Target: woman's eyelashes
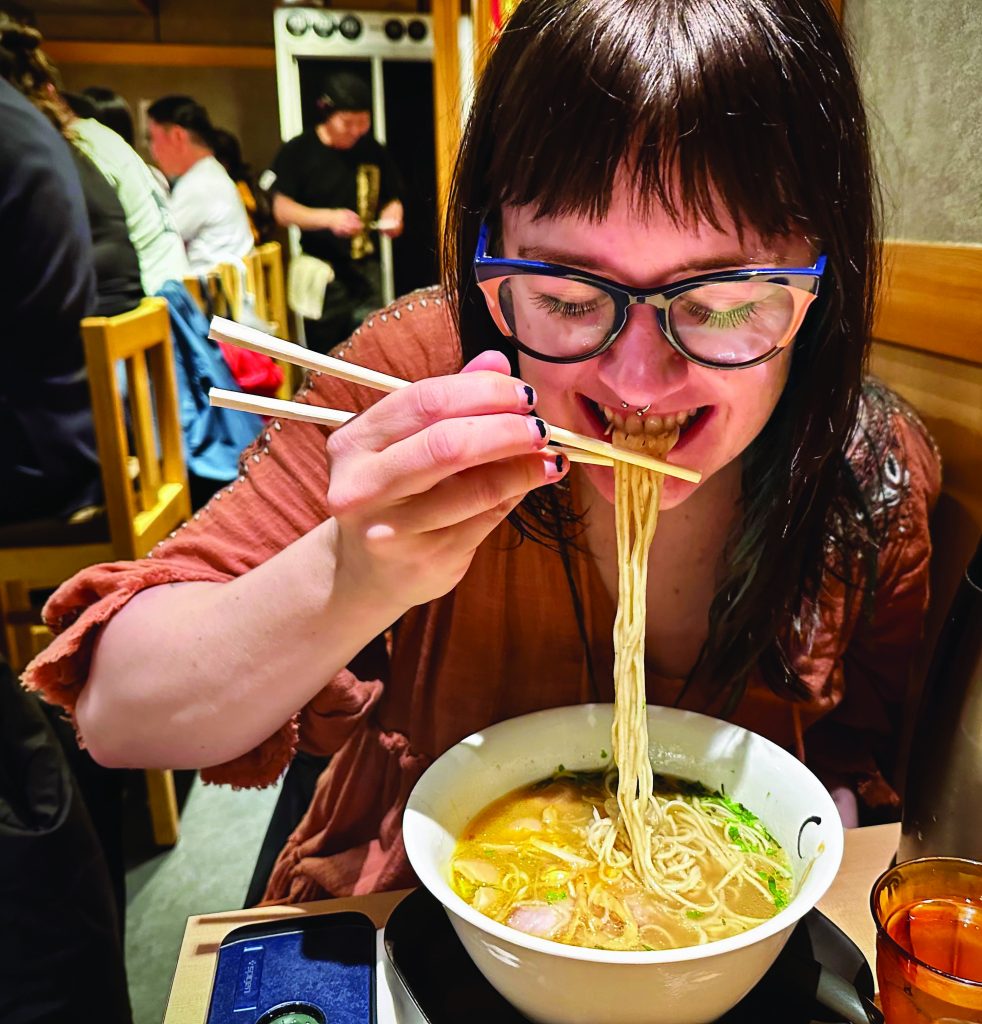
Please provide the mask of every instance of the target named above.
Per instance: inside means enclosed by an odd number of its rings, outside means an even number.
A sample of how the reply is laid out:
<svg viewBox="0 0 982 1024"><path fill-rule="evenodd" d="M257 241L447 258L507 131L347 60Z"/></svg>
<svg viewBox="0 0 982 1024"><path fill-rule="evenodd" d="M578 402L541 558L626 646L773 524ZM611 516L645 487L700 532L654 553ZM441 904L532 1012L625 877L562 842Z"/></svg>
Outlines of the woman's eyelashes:
<svg viewBox="0 0 982 1024"><path fill-rule="evenodd" d="M549 314L572 318L587 316L597 310L597 302L579 303L573 303L543 294L536 296L535 304Z"/></svg>
<svg viewBox="0 0 982 1024"><path fill-rule="evenodd" d="M686 302L685 306L687 314L695 320L702 326L719 329L729 329L745 325L752 317L756 308L756 304L751 302L733 308L720 310L706 308L694 303Z"/></svg>

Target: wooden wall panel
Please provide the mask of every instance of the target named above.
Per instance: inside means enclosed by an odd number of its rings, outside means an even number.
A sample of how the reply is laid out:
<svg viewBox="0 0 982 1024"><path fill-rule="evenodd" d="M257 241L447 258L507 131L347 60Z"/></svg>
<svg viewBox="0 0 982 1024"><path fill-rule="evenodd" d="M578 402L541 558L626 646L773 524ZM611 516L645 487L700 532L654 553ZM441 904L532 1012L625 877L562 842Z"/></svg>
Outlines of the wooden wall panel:
<svg viewBox="0 0 982 1024"><path fill-rule="evenodd" d="M158 67L245 68L275 68L275 55L272 47L249 46L214 46L179 44L97 42L51 40L44 44L45 51L57 65L102 65Z"/></svg>
<svg viewBox="0 0 982 1024"><path fill-rule="evenodd" d="M907 347L977 363L982 362L982 246L940 244L920 242L886 241L884 245L884 273L874 330L874 337Z"/></svg>

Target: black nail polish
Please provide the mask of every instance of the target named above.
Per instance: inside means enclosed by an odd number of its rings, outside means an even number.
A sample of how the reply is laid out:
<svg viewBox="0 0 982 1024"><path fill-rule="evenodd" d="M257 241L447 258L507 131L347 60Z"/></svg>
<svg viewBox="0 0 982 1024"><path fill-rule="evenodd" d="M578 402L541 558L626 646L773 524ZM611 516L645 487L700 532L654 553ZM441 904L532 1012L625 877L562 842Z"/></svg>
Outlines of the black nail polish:
<svg viewBox="0 0 982 1024"><path fill-rule="evenodd" d="M565 467L565 456L561 454L556 456L555 463L557 472L562 472Z"/></svg>
<svg viewBox="0 0 982 1024"><path fill-rule="evenodd" d="M535 422L542 438L545 438L547 434L546 426L543 420L536 418Z"/></svg>
<svg viewBox="0 0 982 1024"><path fill-rule="evenodd" d="M534 393L533 389L529 386L525 385L524 390L527 397L528 406L532 407L534 404Z"/></svg>

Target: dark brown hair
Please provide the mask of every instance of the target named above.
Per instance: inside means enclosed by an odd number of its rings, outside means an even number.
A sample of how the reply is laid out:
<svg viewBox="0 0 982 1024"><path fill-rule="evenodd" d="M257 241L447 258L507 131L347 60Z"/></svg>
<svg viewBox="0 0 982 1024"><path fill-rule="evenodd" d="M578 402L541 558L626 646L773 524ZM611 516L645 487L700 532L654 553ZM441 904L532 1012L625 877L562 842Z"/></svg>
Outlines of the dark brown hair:
<svg viewBox="0 0 982 1024"><path fill-rule="evenodd" d="M69 127L70 115L60 100L59 93L61 85L58 73L41 48L43 37L39 31L0 12L0 75L35 105L64 137L71 140L73 136Z"/></svg>
<svg viewBox="0 0 982 1024"><path fill-rule="evenodd" d="M183 95L169 95L160 98L148 106L146 114L148 118L159 124L167 126L175 125L184 128L198 144L210 149L214 149L214 129L206 109L189 96Z"/></svg>
<svg viewBox="0 0 982 1024"><path fill-rule="evenodd" d="M773 689L789 697L804 692L788 661L795 638L788 633L806 595L814 595L826 570L853 581L862 553L875 565L875 532L845 454L856 424L877 274L877 201L864 113L854 71L837 21L823 0L523 0L500 36L480 81L456 169L445 238L447 288L456 304L465 359L488 347L502 350L517 368L516 353L497 331L473 282L471 263L481 219L495 220L503 204L530 205L541 215L573 214L602 219L609 207L616 173L626 163L634 177L639 213L657 204L683 224L703 218L714 224L716 197L738 225L770 236L791 230L808 235L829 257L820 292L797 338L788 383L768 423L743 456L743 514L727 554L726 575L710 610L710 633L697 672L729 689L731 707L756 665ZM550 488L531 494L514 520L520 531L565 550L570 514Z"/></svg>

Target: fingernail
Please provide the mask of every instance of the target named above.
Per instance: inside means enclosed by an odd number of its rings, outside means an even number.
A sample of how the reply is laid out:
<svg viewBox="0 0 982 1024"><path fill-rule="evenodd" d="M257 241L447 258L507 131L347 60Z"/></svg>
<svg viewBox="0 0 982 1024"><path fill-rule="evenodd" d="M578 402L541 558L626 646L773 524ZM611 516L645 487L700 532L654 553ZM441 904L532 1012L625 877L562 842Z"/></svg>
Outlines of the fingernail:
<svg viewBox="0 0 982 1024"><path fill-rule="evenodd" d="M547 481L558 481L569 464L565 456L560 454L554 457L550 456L544 460L544 468L545 476Z"/></svg>
<svg viewBox="0 0 982 1024"><path fill-rule="evenodd" d="M520 401L525 402L531 409L535 404L535 393L531 386L525 385L518 385L516 389L518 393Z"/></svg>
<svg viewBox="0 0 982 1024"><path fill-rule="evenodd" d="M537 446L541 446L541 442L547 438L547 429L543 420L535 417L529 417L527 420L533 443Z"/></svg>

